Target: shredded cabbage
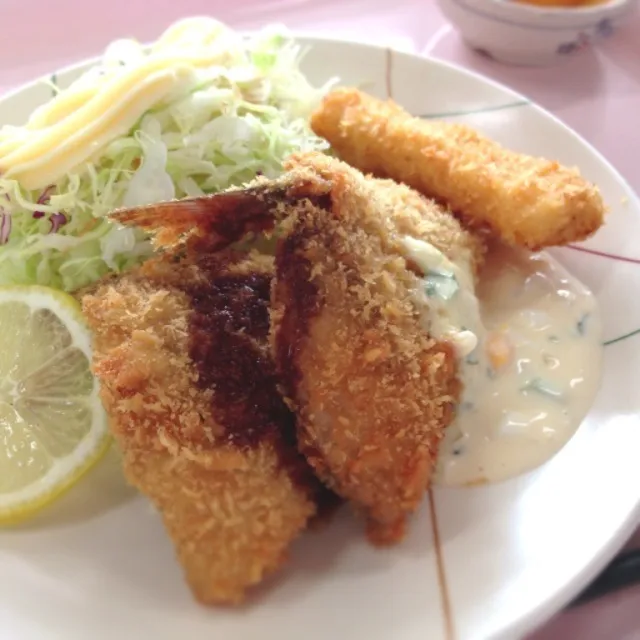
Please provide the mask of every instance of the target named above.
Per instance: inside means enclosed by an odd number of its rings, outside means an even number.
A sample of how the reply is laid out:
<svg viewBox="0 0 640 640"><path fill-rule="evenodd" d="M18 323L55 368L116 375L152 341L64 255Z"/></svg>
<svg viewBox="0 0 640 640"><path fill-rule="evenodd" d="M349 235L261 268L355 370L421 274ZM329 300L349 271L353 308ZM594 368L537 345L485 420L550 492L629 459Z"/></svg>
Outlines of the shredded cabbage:
<svg viewBox="0 0 640 640"><path fill-rule="evenodd" d="M66 174L45 190L27 190L15 179L0 175L0 217L3 221L0 245L0 284L37 283L71 291L91 283L109 272L119 272L141 262L151 251L148 238L138 230L120 227L105 217L115 208L215 192L250 180L258 174L274 177L280 173L282 160L293 151L325 149L327 145L309 130L308 116L328 87L312 88L299 69L301 50L282 28L268 28L250 38L243 38L219 24L214 40L208 35L207 46L218 47L226 54L210 66L199 66L193 73L194 81L183 85L145 112L128 134L119 136L97 150L90 160ZM65 91L83 91L117 72L117 66L138 65L149 53L149 49L129 39L110 46L98 66L90 70ZM4 127L12 135L16 127ZM163 43L162 37L151 49Z"/></svg>

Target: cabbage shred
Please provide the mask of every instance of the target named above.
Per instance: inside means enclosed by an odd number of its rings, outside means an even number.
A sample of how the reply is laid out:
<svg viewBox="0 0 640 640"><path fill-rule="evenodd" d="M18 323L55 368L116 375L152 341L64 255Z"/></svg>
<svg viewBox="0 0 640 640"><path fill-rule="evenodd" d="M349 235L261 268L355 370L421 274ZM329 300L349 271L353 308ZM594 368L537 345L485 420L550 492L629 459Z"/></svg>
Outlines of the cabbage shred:
<svg viewBox="0 0 640 640"><path fill-rule="evenodd" d="M71 291L89 284L110 272L121 272L139 263L152 252L148 237L139 230L123 227L107 219L107 214L118 207L140 205L169 199L213 193L248 181L259 174L275 178L282 170L282 160L292 152L325 149L327 144L311 132L307 119L327 87L314 89L299 70L301 50L283 30L267 29L243 41L230 66L199 70L198 84L147 111L129 133L110 142L89 161L42 191L26 191L16 180L0 177L0 216L10 216L10 233L0 239L0 284L42 284ZM125 56L119 63L128 64Z"/></svg>

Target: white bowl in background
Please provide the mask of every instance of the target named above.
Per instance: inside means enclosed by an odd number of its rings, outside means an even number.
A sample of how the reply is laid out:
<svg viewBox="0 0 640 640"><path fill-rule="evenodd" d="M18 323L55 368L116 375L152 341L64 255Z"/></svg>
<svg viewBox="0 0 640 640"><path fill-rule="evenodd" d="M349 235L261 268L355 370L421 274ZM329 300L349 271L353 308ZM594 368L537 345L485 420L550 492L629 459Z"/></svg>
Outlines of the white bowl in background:
<svg viewBox="0 0 640 640"><path fill-rule="evenodd" d="M459 31L462 37L470 47L494 59L507 63L531 66L549 65L562 60L600 39L609 37L637 5L637 0L614 0L601 4L573 8L543 7L516 2L512 0L437 0L444 14Z"/></svg>

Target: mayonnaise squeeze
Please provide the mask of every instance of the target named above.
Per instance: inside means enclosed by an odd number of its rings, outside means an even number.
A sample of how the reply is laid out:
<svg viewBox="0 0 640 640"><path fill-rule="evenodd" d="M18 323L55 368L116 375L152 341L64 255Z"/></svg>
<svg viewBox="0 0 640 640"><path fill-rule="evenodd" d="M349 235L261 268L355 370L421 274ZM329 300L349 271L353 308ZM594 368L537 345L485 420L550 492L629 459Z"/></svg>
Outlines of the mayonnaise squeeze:
<svg viewBox="0 0 640 640"><path fill-rule="evenodd" d="M106 58L112 57L112 63L90 71L33 113L23 127L4 127L0 132L0 171L5 177L15 179L27 190L42 189L84 163L113 140L127 133L148 110L166 101L178 92L197 86L199 69L228 65L229 59L241 52L239 36L217 21L205 18L191 18L177 23L167 30L148 52L132 41L120 41L112 44ZM118 60L118 52L126 52L126 61Z"/></svg>

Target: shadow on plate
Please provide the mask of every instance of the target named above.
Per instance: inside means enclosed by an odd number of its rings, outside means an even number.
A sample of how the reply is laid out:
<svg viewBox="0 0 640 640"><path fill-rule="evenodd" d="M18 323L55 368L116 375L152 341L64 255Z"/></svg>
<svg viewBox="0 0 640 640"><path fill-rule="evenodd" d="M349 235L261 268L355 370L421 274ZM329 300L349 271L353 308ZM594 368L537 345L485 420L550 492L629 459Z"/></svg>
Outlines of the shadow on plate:
<svg viewBox="0 0 640 640"><path fill-rule="evenodd" d="M407 536L401 543L388 547L374 547L367 540L363 521L353 513L348 504L343 504L330 520L307 532L298 539L291 548L288 563L282 570L265 581L253 591L244 605L224 612L233 615L244 615L252 609L276 606L295 606L296 601L300 602L316 596L318 590L325 588L327 577L340 576L339 582L330 581L336 589L349 588L355 578L357 582L372 576L383 576L381 584L386 584L394 566L404 563L415 564L418 559L428 557L431 551L428 541L430 537L430 526L428 504L425 500L409 525Z"/></svg>
<svg viewBox="0 0 640 640"><path fill-rule="evenodd" d="M89 603L109 592L119 594L112 605L133 600L137 605L171 610L182 615L202 614L227 617L232 620L253 610L269 610L273 607L294 607L315 596L329 584L334 585L333 576L341 576L337 588L347 589L364 578L374 576L383 577L382 585L397 567L420 564L419 559L429 562L431 529L427 499L413 517L405 541L389 548L375 548L367 542L363 520L355 515L349 505L342 505L328 521L320 523L300 537L291 548L289 560L283 569L251 592L245 605L237 608L200 607L192 598L159 515L145 499L127 485L120 471L120 460L113 448L101 463L76 487L40 516L25 524L1 532L0 561L11 572L36 576L39 584L60 593L73 592L73 597Z"/></svg>
<svg viewBox="0 0 640 640"><path fill-rule="evenodd" d="M120 458L115 448L112 446L101 461L74 486L56 501L32 519L9 528L6 533L13 531L21 532L65 527L87 521L102 515L136 496L136 491L128 485L122 473Z"/></svg>
<svg viewBox="0 0 640 640"><path fill-rule="evenodd" d="M465 47L464 61L470 67L502 83L534 100L550 111L554 111L590 100L603 93L604 77L601 55L596 49L588 49L580 52L574 57L555 66L535 68L511 66L487 59ZM580 83L566 81L576 77L582 78Z"/></svg>
<svg viewBox="0 0 640 640"><path fill-rule="evenodd" d="M480 53L469 48L454 29L429 53L441 58L455 58L457 64L497 81L530 98L548 110L555 111L570 107L604 94L605 75L602 60L603 53L597 48L590 48L582 51L555 66L543 67L529 67L510 65L495 61ZM594 119L602 114L596 109L590 109ZM570 80L577 77L582 80L578 83Z"/></svg>

